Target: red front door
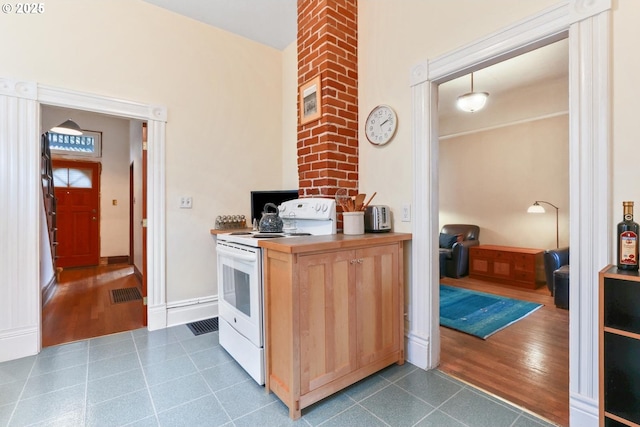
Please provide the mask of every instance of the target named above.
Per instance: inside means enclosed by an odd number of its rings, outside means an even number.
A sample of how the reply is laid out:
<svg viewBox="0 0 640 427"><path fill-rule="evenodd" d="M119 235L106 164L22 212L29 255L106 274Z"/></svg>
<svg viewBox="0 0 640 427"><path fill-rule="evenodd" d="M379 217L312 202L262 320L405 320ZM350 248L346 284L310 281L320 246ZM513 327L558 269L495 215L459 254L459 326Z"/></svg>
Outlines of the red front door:
<svg viewBox="0 0 640 427"><path fill-rule="evenodd" d="M63 160L53 160L53 168L55 195L57 202L57 232L58 242L56 261L56 267L74 267L99 265L99 230L100 218L99 213L100 163Z"/></svg>

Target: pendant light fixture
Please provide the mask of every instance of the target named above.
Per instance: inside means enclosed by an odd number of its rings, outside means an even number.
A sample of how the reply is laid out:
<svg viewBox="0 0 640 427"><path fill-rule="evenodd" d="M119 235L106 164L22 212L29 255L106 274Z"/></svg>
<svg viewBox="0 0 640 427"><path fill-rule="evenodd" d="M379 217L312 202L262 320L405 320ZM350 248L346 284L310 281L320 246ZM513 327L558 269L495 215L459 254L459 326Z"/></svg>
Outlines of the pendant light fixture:
<svg viewBox="0 0 640 427"><path fill-rule="evenodd" d="M460 110L473 113L481 109L485 106L489 93L485 92L474 92L474 77L472 72L471 74L471 91L462 95L457 98L457 105Z"/></svg>
<svg viewBox="0 0 640 427"><path fill-rule="evenodd" d="M50 129L50 131L60 134L67 135L78 136L83 134L83 133L79 125L73 121L69 119L63 123Z"/></svg>

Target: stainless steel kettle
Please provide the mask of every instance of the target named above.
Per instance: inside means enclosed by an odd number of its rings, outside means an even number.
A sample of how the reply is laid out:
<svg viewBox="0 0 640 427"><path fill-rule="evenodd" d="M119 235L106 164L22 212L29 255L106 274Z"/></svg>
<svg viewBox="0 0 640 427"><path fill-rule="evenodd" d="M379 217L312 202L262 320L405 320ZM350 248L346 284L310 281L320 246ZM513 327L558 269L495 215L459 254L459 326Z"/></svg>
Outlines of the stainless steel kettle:
<svg viewBox="0 0 640 427"><path fill-rule="evenodd" d="M261 220L260 220L258 228L260 232L279 233L283 231L283 221L279 214L278 207L273 203L267 203L264 207ZM270 208L275 212L267 212Z"/></svg>

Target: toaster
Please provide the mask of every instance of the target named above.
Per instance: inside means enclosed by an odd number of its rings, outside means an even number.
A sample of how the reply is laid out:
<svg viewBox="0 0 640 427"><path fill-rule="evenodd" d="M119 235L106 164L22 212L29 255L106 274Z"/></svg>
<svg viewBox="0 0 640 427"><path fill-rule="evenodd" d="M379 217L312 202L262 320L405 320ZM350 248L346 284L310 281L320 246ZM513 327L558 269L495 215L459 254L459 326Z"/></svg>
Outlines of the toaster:
<svg viewBox="0 0 640 427"><path fill-rule="evenodd" d="M365 209L364 221L365 223L365 231L372 232L387 232L391 230L391 212L389 206L381 205L375 205L369 206Z"/></svg>

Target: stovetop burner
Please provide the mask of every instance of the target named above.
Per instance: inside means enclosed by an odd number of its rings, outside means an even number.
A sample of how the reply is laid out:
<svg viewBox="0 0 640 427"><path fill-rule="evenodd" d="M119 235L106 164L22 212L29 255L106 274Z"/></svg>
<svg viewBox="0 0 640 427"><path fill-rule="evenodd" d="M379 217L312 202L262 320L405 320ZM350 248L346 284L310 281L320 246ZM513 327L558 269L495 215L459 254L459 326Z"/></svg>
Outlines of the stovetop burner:
<svg viewBox="0 0 640 427"><path fill-rule="evenodd" d="M286 237L284 234L274 233L256 233L251 237L256 238L279 238Z"/></svg>

